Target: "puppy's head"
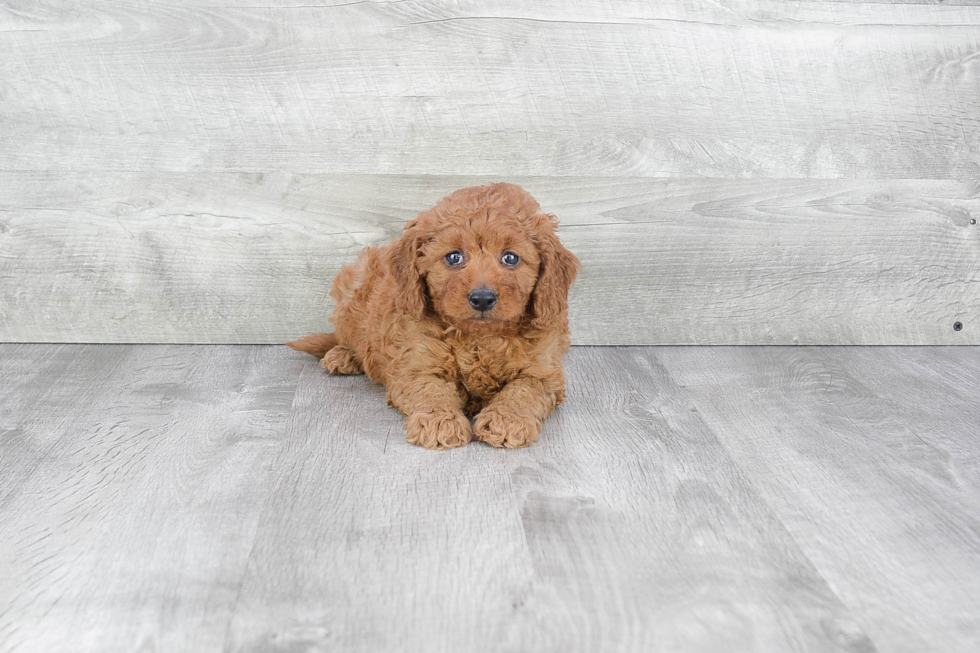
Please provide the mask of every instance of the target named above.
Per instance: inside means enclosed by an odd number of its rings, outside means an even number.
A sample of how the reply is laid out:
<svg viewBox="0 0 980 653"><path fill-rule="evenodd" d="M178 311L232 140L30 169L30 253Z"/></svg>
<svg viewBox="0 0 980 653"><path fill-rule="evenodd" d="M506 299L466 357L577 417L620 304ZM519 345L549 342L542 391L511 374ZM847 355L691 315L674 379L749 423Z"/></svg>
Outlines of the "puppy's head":
<svg viewBox="0 0 980 653"><path fill-rule="evenodd" d="M389 265L399 285L398 303L403 310L421 319L426 310L432 310L450 324L465 332L496 332L520 326L538 329L567 327L567 292L577 273L579 262L559 241L555 233L556 221L552 215L541 214L539 204L524 190L514 184L494 184L458 190L406 225L404 236L389 251Z"/></svg>

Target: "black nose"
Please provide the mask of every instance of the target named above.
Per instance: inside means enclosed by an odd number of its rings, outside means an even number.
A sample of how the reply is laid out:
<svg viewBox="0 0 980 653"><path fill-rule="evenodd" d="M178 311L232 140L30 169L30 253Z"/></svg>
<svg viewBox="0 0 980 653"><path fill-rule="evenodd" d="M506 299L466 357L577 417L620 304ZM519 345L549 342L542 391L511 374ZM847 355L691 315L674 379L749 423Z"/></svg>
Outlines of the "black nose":
<svg viewBox="0 0 980 653"><path fill-rule="evenodd" d="M469 304L475 309L482 312L490 310L497 303L497 295L491 290L483 288L473 290L469 293L468 298Z"/></svg>

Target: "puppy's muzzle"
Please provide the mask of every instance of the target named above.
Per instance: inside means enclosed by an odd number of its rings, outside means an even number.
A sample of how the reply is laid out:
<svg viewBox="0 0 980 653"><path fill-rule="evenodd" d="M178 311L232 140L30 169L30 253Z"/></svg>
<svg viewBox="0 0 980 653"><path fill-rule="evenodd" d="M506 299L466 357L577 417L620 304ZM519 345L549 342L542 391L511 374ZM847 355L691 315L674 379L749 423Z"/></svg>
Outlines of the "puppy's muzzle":
<svg viewBox="0 0 980 653"><path fill-rule="evenodd" d="M485 312L493 308L497 302L497 296L495 292L486 288L480 288L471 291L468 296L468 300L471 307L480 312Z"/></svg>

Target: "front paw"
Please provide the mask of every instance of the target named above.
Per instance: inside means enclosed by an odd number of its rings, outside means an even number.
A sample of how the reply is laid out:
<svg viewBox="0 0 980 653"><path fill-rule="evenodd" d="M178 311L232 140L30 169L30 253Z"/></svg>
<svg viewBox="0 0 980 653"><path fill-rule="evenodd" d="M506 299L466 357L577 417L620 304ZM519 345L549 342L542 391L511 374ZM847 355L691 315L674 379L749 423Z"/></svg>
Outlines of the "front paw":
<svg viewBox="0 0 980 653"><path fill-rule="evenodd" d="M530 445L537 439L541 428L541 421L536 418L502 413L492 408L488 407L478 414L474 421L474 433L477 438L495 447L518 448Z"/></svg>
<svg viewBox="0 0 980 653"><path fill-rule="evenodd" d="M456 447L469 443L472 437L472 433L468 419L462 413L450 411L444 411L433 413L415 413L409 416L405 425L408 442L432 449L442 450Z"/></svg>

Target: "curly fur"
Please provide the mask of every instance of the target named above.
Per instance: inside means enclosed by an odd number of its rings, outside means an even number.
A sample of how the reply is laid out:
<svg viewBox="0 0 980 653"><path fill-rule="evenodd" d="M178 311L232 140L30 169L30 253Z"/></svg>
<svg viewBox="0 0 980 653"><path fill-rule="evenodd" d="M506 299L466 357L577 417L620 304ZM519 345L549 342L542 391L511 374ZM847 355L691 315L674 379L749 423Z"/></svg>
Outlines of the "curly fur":
<svg viewBox="0 0 980 653"><path fill-rule="evenodd" d="M567 294L580 266L577 258L557 240L555 216L541 213L539 204L519 186L503 183L457 190L407 224L401 238L386 246L365 248L353 265L342 267L333 284L335 334L312 334L288 345L322 359L322 366L332 374L365 374L386 387L388 403L406 414L407 441L429 448L443 449L464 445L474 437L497 447L522 447L536 441L543 420L565 397L561 358L569 345ZM484 314L472 308L466 297L475 288L489 288L497 294L497 304ZM500 262L504 251L516 253L521 261L511 268ZM462 265L448 266L444 257L455 250L465 257Z"/></svg>

